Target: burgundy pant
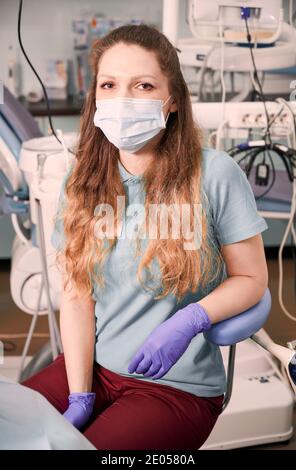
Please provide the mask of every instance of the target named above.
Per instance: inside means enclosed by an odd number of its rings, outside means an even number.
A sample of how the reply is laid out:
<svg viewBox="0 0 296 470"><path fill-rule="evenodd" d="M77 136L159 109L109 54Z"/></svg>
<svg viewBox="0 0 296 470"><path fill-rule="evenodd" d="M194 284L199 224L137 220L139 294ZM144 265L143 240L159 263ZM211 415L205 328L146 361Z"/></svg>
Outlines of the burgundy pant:
<svg viewBox="0 0 296 470"><path fill-rule="evenodd" d="M131 377L125 377L113 372L94 362L93 384L92 391L96 393L96 400L92 417L81 431L84 435L97 449L104 450L195 450L202 446L211 432L222 409L223 395L212 397L199 397L167 385L144 381ZM68 406L68 399L69 391L64 358L64 354L60 354L53 363L22 383L24 385L41 393L60 413L64 413Z"/></svg>

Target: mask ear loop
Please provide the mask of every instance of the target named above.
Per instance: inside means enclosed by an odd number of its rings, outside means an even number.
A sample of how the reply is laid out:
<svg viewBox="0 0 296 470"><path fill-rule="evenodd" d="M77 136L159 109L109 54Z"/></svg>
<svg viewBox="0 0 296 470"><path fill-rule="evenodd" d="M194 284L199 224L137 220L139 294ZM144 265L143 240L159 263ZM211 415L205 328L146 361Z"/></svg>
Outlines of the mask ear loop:
<svg viewBox="0 0 296 470"><path fill-rule="evenodd" d="M165 123L166 125L170 114L170 110L167 115L165 121Z"/></svg>
<svg viewBox="0 0 296 470"><path fill-rule="evenodd" d="M163 104L162 107L164 107L171 97L171 95L169 95L169 96ZM170 114L170 111L168 111L168 113L165 119L165 125L167 122L168 118Z"/></svg>
<svg viewBox="0 0 296 470"><path fill-rule="evenodd" d="M66 166L67 172L69 171L70 167L70 157L68 149L65 143L64 136L63 138L63 133L61 129L56 129L57 135L62 144L62 145L66 159Z"/></svg>
<svg viewBox="0 0 296 470"><path fill-rule="evenodd" d="M162 105L163 108L167 103L171 97L171 95L169 95L169 96L166 100Z"/></svg>

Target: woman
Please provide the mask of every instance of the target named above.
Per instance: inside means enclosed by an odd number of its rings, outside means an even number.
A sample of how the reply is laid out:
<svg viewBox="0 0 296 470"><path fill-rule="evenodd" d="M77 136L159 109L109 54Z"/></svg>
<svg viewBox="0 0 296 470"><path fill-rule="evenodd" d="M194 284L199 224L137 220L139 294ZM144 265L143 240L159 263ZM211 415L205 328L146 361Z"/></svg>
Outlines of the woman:
<svg viewBox="0 0 296 470"><path fill-rule="evenodd" d="M146 25L128 25L116 29L94 43L92 53L93 79L84 107L75 163L65 178L60 197L59 216L51 241L59 251L58 259L64 277L60 309L60 326L64 352L50 365L22 384L40 392L99 449L197 449L205 442L222 410L223 395L226 389L224 368L219 348L206 340L202 333L215 323L244 311L261 300L268 283L268 277L261 232L268 227L257 212L254 197L246 176L235 161L227 153L201 147L200 133L194 124L188 90L181 72L176 50L162 33ZM164 227L165 215L170 229L177 226L177 212L160 212L161 222L151 216L150 209L169 206L187 208L189 237L180 230L178 237L159 233ZM192 231L192 221L196 221L196 207L201 208L199 220ZM148 220L152 220L153 236L147 235Z"/></svg>

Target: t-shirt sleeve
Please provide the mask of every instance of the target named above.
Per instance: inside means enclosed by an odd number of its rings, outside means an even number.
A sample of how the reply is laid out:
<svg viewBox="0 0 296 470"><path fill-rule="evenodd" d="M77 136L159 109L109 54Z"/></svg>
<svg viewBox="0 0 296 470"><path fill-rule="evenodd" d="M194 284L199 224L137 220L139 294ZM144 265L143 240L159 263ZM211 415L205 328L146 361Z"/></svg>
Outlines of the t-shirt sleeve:
<svg viewBox="0 0 296 470"><path fill-rule="evenodd" d="M268 226L264 218L258 212L254 193L245 173L234 159L224 151L220 152L216 151L215 157L210 159L207 165L205 188L211 206L214 228L217 238L221 245L234 243L251 237L266 230Z"/></svg>
<svg viewBox="0 0 296 470"><path fill-rule="evenodd" d="M66 183L71 171L71 168L68 173L63 178L59 195L57 208L56 217L54 221L54 227L51 236L51 243L57 251L62 251L65 243L65 240L63 222L62 218L60 217L62 209L65 207L66 203L65 187Z"/></svg>

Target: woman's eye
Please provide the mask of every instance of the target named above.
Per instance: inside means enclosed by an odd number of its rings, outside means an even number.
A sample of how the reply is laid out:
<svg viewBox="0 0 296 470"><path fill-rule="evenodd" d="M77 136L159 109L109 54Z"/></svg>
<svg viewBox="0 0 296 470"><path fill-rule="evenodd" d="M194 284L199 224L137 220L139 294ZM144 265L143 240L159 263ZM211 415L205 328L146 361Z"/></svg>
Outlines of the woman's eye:
<svg viewBox="0 0 296 470"><path fill-rule="evenodd" d="M105 88L105 85L112 85L112 83L108 82L104 83L100 85L101 88ZM109 89L109 88L110 87L106 88Z"/></svg>
<svg viewBox="0 0 296 470"><path fill-rule="evenodd" d="M146 82L147 83L141 83L140 86L145 86L144 90L145 89L147 89L146 87L147 86L151 88L147 88L150 89L154 88L151 84Z"/></svg>
<svg viewBox="0 0 296 470"><path fill-rule="evenodd" d="M113 88L113 83L111 82L105 82L100 85L100 88L105 89L109 89ZM149 89L155 88L149 83L146 82L144 83L139 84L139 86L144 87L141 89L147 90L151 90Z"/></svg>

